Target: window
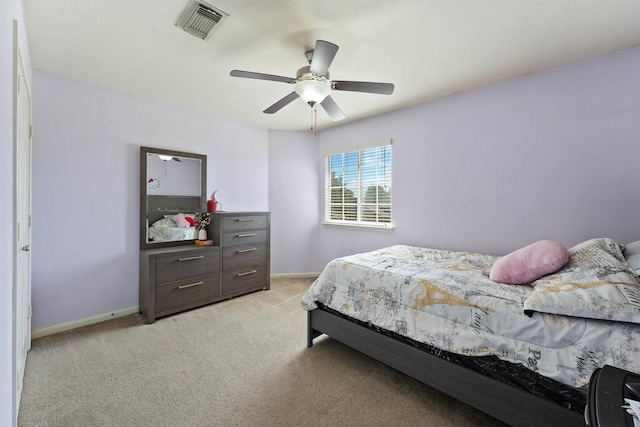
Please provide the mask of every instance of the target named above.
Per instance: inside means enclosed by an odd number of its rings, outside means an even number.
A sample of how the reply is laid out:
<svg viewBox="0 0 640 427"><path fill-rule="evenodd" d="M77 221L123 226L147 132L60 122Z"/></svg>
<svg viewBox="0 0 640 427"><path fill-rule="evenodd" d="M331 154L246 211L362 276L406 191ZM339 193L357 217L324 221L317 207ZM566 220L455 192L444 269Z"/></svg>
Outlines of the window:
<svg viewBox="0 0 640 427"><path fill-rule="evenodd" d="M391 228L391 141L387 140L383 144L339 153L332 153L325 156L325 223L332 224L382 227Z"/></svg>

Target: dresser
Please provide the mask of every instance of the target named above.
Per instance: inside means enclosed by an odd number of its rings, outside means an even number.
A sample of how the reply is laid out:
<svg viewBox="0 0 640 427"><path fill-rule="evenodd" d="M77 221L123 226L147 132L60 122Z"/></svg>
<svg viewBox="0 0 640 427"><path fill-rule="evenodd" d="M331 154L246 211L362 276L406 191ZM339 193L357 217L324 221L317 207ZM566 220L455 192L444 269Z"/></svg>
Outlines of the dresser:
<svg viewBox="0 0 640 427"><path fill-rule="evenodd" d="M140 257L139 308L147 323L153 323L157 318L211 303L222 299L220 264L220 247L189 245L185 246L140 250Z"/></svg>
<svg viewBox="0 0 640 427"><path fill-rule="evenodd" d="M220 212L212 214L212 220L207 229L208 238L213 240L214 245L220 247L221 253L221 276L222 280L221 291L223 297L233 297L257 290L270 289L270 212Z"/></svg>

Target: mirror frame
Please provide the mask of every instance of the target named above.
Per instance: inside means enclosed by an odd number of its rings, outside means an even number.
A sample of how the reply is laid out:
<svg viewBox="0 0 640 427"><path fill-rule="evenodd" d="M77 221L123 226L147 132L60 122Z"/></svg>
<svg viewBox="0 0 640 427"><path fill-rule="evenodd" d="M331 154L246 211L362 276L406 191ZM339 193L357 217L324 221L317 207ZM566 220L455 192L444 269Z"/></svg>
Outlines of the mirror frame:
<svg viewBox="0 0 640 427"><path fill-rule="evenodd" d="M207 156L200 154L171 150L140 146L140 221L139 223L140 231L139 235L140 239L140 249L144 250L169 247L187 245L193 245L195 240L189 240L165 242L148 243L146 239L147 235L147 211L148 207L147 200L147 158L148 154L161 154L180 157L187 157L201 160L201 168L200 213L206 212L206 198Z"/></svg>

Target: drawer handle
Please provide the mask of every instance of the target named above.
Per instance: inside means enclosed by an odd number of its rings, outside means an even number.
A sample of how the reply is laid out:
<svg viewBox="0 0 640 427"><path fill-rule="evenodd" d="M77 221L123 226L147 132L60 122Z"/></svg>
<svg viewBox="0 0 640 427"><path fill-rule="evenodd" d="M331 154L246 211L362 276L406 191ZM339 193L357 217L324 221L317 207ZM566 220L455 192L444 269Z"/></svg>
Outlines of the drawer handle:
<svg viewBox="0 0 640 427"><path fill-rule="evenodd" d="M204 282L200 281L202 282L191 283L193 284L182 285L178 286L178 289L182 289L189 288L197 286L204 284Z"/></svg>
<svg viewBox="0 0 640 427"><path fill-rule="evenodd" d="M236 221L234 222L248 222L255 221L255 219L253 218L239 218L234 220Z"/></svg>
<svg viewBox="0 0 640 427"><path fill-rule="evenodd" d="M249 249L237 250L236 253L245 253L255 251L257 251L257 248L251 248Z"/></svg>
<svg viewBox="0 0 640 427"><path fill-rule="evenodd" d="M248 233L244 234L239 234L235 236L241 238L246 237L250 237L255 236L258 234L256 233Z"/></svg>
<svg viewBox="0 0 640 427"><path fill-rule="evenodd" d="M250 271L241 273L237 273L237 275L235 276L239 277L253 274L257 273L257 270L252 270Z"/></svg>
<svg viewBox="0 0 640 427"><path fill-rule="evenodd" d="M180 262L193 260L202 259L205 257L201 255L202 256L198 256L183 258L179 258L178 261Z"/></svg>

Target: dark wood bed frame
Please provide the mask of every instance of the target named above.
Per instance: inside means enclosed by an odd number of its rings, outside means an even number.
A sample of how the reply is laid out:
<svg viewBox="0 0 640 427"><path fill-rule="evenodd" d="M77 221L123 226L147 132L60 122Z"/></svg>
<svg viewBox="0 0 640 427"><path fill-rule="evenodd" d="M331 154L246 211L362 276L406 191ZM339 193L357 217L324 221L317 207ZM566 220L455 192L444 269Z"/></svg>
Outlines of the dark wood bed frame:
<svg viewBox="0 0 640 427"><path fill-rule="evenodd" d="M312 347L314 338L324 334L365 354L389 366L504 422L514 426L551 426L566 427L586 425L584 416L566 408L557 403L532 394L522 389L495 380L463 366L446 361L405 343L321 309L308 311L307 340L307 347Z"/></svg>

